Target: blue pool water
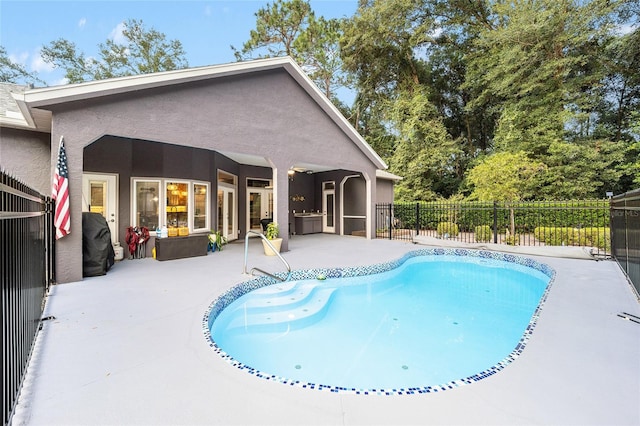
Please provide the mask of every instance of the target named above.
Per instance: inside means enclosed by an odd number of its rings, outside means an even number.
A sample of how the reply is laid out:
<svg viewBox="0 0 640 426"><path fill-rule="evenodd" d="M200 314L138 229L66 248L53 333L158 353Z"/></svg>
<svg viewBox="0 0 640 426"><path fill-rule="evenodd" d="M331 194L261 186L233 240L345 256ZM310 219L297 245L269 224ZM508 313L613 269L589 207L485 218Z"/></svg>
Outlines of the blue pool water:
<svg viewBox="0 0 640 426"><path fill-rule="evenodd" d="M523 342L528 336L551 277L546 269L532 267L520 258L509 256L509 261L491 256L445 255L434 256L411 256L384 272L359 276L320 279L303 279L265 286L246 293L230 302L207 322L213 344L228 358L262 377L275 377L290 384L321 385L335 389L371 390L376 389L432 389L436 386L453 383L469 383L490 373L519 354Z"/></svg>

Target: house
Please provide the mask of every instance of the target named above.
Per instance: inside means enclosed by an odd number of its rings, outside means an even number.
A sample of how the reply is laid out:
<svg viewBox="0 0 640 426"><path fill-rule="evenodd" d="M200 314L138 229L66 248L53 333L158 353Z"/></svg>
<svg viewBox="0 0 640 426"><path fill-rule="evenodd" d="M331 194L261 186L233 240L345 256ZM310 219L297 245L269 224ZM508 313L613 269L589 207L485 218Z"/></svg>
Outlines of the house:
<svg viewBox="0 0 640 426"><path fill-rule="evenodd" d="M290 57L284 57L203 67L36 89L3 84L0 96L0 167L46 195L50 193L51 179L56 163L59 141L63 136L68 160L71 221L71 233L56 242L57 282L82 280L82 211L102 212L109 224L113 242L124 241L127 226L146 226L154 236L157 226L181 227L193 234L219 229L230 240L241 238L250 230L260 231L262 219L270 219L280 224L283 251L288 250L289 235L316 232L375 237L375 203L393 201L393 182L400 178L385 171L386 164ZM308 228L303 221L315 221Z"/></svg>

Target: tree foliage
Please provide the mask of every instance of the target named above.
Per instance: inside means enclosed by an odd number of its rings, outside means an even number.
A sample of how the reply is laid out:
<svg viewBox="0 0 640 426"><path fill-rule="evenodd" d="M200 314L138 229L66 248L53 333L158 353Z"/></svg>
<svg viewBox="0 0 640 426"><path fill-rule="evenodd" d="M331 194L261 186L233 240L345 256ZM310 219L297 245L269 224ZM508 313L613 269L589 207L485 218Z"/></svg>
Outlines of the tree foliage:
<svg viewBox="0 0 640 426"><path fill-rule="evenodd" d="M19 84L23 83L32 84L38 83L43 84L45 83L33 73L28 72L23 65L12 61L8 55L4 47L0 46L0 82L7 83Z"/></svg>
<svg viewBox="0 0 640 426"><path fill-rule="evenodd" d="M462 177L469 177L476 158L499 153L524 153L531 163L544 165L546 171L527 183L526 196L538 198L597 197L609 190L629 190L635 177L638 135L632 131L632 114L638 107L640 42L637 28L625 34L618 31L624 23L637 23L638 0L590 0L462 1L362 0L355 16L347 23L341 44L345 67L356 78L359 104L354 105L354 111L377 111L380 115L372 117L398 133L392 165L396 174L410 177L399 186L398 196L404 198L411 193L428 197L448 197L453 193L466 191ZM413 136L407 136L407 125L417 121L397 116L393 119L382 113L386 107L371 107L396 102L407 89L422 91L439 114L433 132L438 134L438 125L444 125L454 147L443 143L426 155ZM450 160L445 172L433 175L433 179L416 179L417 168L428 164L425 155L438 165L442 157ZM417 156L407 155L408 140Z"/></svg>
<svg viewBox="0 0 640 426"><path fill-rule="evenodd" d="M328 98L335 99L337 90L348 85L348 78L342 70L342 62L339 51L339 39L342 33L342 20L317 18L308 1L304 0L277 0L256 11L256 28L250 31L250 36L240 49L231 46L238 61L272 57L290 56L299 64L324 93Z"/></svg>
<svg viewBox="0 0 640 426"><path fill-rule="evenodd" d="M455 169L456 158L460 155L460 151L444 127L436 110L429 101L427 95L424 90L403 91L398 98L389 109L393 115L392 122L396 123L398 134L398 142L391 160L391 168L394 173L402 173L404 179L398 184L397 193L399 201L433 200L437 198L439 193L447 192L446 186L452 187L450 180L455 180L456 176Z"/></svg>
<svg viewBox="0 0 640 426"><path fill-rule="evenodd" d="M125 41L121 43L110 38L99 45L98 57L86 56L83 52L79 52L75 43L64 39L59 39L50 43L42 49L42 56L44 61L64 70L66 79L71 83L142 74L180 69L188 67L185 52L180 41L176 40L167 40L166 35L152 28L147 30L141 20L129 20L124 23L122 34Z"/></svg>
<svg viewBox="0 0 640 426"><path fill-rule="evenodd" d="M523 150L518 152L501 152L489 155L468 171L467 178L473 189L471 198L483 201L501 201L512 202L530 199L535 191L534 177L542 173L545 169L545 165L540 162L532 161Z"/></svg>
<svg viewBox="0 0 640 426"><path fill-rule="evenodd" d="M403 180L396 187L398 200L408 201L467 196L484 199L554 199L603 197L606 191L624 192L640 186L640 0L360 0L354 17L337 20L316 16L308 0L276 0L256 11L256 26L240 49L232 48L238 60L290 55L371 145ZM186 67L182 45L153 30L146 30L140 21L130 20L125 24L124 43L106 40L95 57L77 51L76 44L60 38L43 49L45 60L65 70L68 81L75 82ZM1 77L7 81L30 77L24 68L9 61L3 48L0 52ZM347 105L337 97L338 90L347 87L355 92L353 104Z"/></svg>

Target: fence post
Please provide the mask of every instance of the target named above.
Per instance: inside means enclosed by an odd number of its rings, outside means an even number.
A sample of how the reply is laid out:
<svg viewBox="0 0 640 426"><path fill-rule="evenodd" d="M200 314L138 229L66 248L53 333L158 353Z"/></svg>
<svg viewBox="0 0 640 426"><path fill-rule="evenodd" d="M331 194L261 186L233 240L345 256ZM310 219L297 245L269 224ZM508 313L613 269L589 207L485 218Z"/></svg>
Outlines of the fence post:
<svg viewBox="0 0 640 426"><path fill-rule="evenodd" d="M388 214L389 222L388 226L389 230L389 240L392 240L393 230L393 203L389 203L389 209Z"/></svg>
<svg viewBox="0 0 640 426"><path fill-rule="evenodd" d="M498 240L497 235L497 201L493 201L493 230L494 240L494 244L497 244Z"/></svg>
<svg viewBox="0 0 640 426"><path fill-rule="evenodd" d="M418 202L416 202L416 207L415 226L416 236L420 235L419 234L420 228L419 220L420 214L420 203Z"/></svg>

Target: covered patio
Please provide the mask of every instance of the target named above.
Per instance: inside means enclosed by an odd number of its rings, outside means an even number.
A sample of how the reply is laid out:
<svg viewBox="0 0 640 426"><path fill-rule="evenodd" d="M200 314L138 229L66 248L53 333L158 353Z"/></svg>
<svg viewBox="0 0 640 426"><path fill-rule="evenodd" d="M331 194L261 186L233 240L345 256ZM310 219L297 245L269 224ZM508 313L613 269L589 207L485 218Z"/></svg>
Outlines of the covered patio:
<svg viewBox="0 0 640 426"><path fill-rule="evenodd" d="M257 378L228 364L211 349L203 334L202 318L211 301L231 287L250 278L242 274L244 256L242 241L226 245L223 251L196 258L160 262L149 259L119 261L106 275L53 287L43 315L56 317L46 322L39 335L13 421L14 425L134 424L138 425L321 424L349 425L366 424L516 424L635 425L640 423L640 344L640 325L618 317L620 311L640 316L638 301L615 262L529 256L554 268L557 274L532 336L520 357L500 372L475 383L442 392L417 395L350 395L303 389ZM396 259L420 246L404 242L321 234L294 236L285 257L294 269L369 265ZM249 241L249 267L256 266L271 272L283 270L278 258L263 256L260 241Z"/></svg>
<svg viewBox="0 0 640 426"><path fill-rule="evenodd" d="M180 232L180 236L209 233L211 229L221 231L230 240L244 237L249 230L260 230L261 221L269 219L280 224L283 250L287 252L289 235L298 233L296 226L299 221L301 230L348 235L375 236L375 203L393 200L393 180L399 177L383 172L387 165L349 122L290 57L281 57L132 76L22 91L10 95L24 120L6 145L21 147L7 159L20 158L29 147L27 133L35 131L49 135L51 149L26 164L26 182L38 170L54 170L58 159L58 142L64 141L68 165L71 233L56 243L56 278L61 284L82 279L82 211L102 213L111 229L112 241L123 244L128 227L147 227L153 239L157 227L168 227ZM305 227L311 213L317 215L310 227Z"/></svg>

